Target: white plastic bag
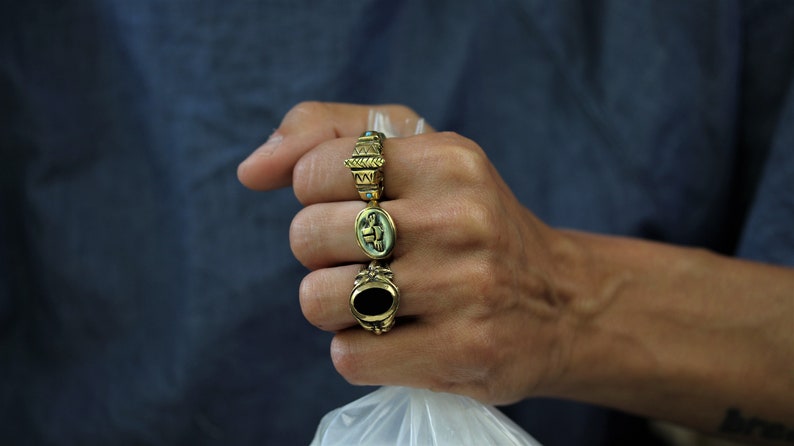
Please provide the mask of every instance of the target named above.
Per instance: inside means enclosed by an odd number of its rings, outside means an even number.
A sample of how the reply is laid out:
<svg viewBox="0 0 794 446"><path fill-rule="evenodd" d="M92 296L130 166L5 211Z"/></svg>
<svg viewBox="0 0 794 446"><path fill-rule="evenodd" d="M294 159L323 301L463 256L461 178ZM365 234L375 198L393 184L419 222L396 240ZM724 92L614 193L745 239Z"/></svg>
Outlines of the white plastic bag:
<svg viewBox="0 0 794 446"><path fill-rule="evenodd" d="M404 446L430 446L493 445L540 446L538 442L502 413L492 406L484 405L473 399L463 396L402 387L383 387L366 396L326 414L320 422L311 446L397 445ZM387 114L371 109L368 129L382 132L388 137L424 133L424 119L393 124Z"/></svg>
<svg viewBox="0 0 794 446"><path fill-rule="evenodd" d="M324 416L310 446L394 445L409 446L513 445L520 446L539 446L538 442L497 409L463 396L402 387L383 387Z"/></svg>

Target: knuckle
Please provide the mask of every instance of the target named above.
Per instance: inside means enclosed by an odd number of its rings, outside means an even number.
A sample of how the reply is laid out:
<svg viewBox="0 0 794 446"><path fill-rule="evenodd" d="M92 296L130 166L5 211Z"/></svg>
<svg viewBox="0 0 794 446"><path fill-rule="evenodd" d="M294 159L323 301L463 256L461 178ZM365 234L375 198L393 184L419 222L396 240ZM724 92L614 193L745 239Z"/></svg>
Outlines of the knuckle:
<svg viewBox="0 0 794 446"><path fill-rule="evenodd" d="M497 221L496 213L490 204L479 200L473 200L469 205L463 222L462 227L467 233L471 234L471 238L475 241L477 245L483 245L490 246L490 240L493 239L496 233Z"/></svg>
<svg viewBox="0 0 794 446"><path fill-rule="evenodd" d="M459 150L455 153L454 164L455 179L459 184L480 187L488 180L489 173L487 161L485 158L475 152L468 150Z"/></svg>
<svg viewBox="0 0 794 446"><path fill-rule="evenodd" d="M470 331L468 344L472 358L476 358L478 368L483 370L488 369L490 365L496 362L500 350L500 346L496 335L494 325L486 321L481 321Z"/></svg>
<svg viewBox="0 0 794 446"><path fill-rule="evenodd" d="M313 274L308 274L301 282L299 289L299 299L301 310L305 318L312 324L321 328L320 321L325 320L328 311L324 304L322 299L316 298L320 295L320 284L318 284L318 278Z"/></svg>
<svg viewBox="0 0 794 446"><path fill-rule="evenodd" d="M457 134L449 132L442 132L437 137L440 144L443 144L444 150L438 152L444 159L444 165L447 166L446 172L449 177L445 180L450 180L455 182L455 184L468 185L479 187L487 180L490 175L490 162L482 149L474 142Z"/></svg>
<svg viewBox="0 0 794 446"><path fill-rule="evenodd" d="M306 193L309 189L307 176L306 172L309 170L304 161L300 158L293 169L292 181L293 191L295 196L301 204L304 204Z"/></svg>
<svg viewBox="0 0 794 446"><path fill-rule="evenodd" d="M327 109L326 104L318 101L301 101L290 109L285 116L285 120L289 119L300 118L307 116L320 115L324 115Z"/></svg>
<svg viewBox="0 0 794 446"><path fill-rule="evenodd" d="M355 385L362 384L366 384L360 376L362 364L361 359L350 349L349 345L342 341L337 336L332 340L331 347L331 358L334 366L338 373L350 383Z"/></svg>
<svg viewBox="0 0 794 446"><path fill-rule="evenodd" d="M498 309L500 305L501 293L500 287L501 283L501 272L497 266L486 258L479 256L475 256L465 267L461 268L461 273L465 275L467 287L467 298L466 303L468 316L474 321L480 321L485 320ZM482 331L481 327L477 329Z"/></svg>
<svg viewBox="0 0 794 446"><path fill-rule="evenodd" d="M496 212L491 205L478 197L463 192L456 201L448 201L440 205L427 209L422 219L415 222L412 231L423 234L440 245L448 247L464 248L468 250L477 250L494 246L494 239L498 239L497 218Z"/></svg>
<svg viewBox="0 0 794 446"><path fill-rule="evenodd" d="M306 210L303 209L294 217L290 225L289 234L289 238L290 246L294 256L305 266L311 269L311 260L313 252L313 237L312 235L314 223L306 214Z"/></svg>
<svg viewBox="0 0 794 446"><path fill-rule="evenodd" d="M293 187L293 191L297 199L304 205L308 203L308 197L311 190L311 184L314 182L315 164L314 158L308 154L302 157L298 160L293 168L292 183Z"/></svg>
<svg viewBox="0 0 794 446"><path fill-rule="evenodd" d="M292 171L292 184L294 194L303 205L308 205L319 201L317 190L334 183L340 174L349 174L342 165L341 160L335 158L335 149L339 146L335 140L323 140L297 160ZM337 168L329 167L333 165Z"/></svg>
<svg viewBox="0 0 794 446"><path fill-rule="evenodd" d="M460 347L445 352L444 368L438 373L433 374L427 378L426 386L432 390L442 392L469 394L484 394L484 388L489 380L492 368L491 364L493 359L497 357L496 342L486 332L481 330L481 324L475 324L452 343Z"/></svg>

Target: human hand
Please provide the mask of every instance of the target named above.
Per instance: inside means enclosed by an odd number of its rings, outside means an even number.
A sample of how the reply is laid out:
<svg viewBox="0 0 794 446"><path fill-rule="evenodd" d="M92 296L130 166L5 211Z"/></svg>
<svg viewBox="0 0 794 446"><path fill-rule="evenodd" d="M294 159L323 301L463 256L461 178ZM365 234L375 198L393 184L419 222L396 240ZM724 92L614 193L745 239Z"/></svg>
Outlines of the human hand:
<svg viewBox="0 0 794 446"><path fill-rule="evenodd" d="M295 216L289 235L294 254L310 271L300 286L300 301L305 317L319 328L336 333L330 351L335 366L348 381L355 384L412 386L469 395L488 403L509 403L532 395L549 393L566 367L570 336L565 322L566 294L559 289L561 271L556 266L564 236L541 223L518 202L477 143L453 133L433 133L387 140L384 145L385 198L379 203L394 219L398 235L390 265L402 296L396 327L385 336L375 336L357 326L347 303L353 279L368 259L354 241L353 220L362 207L349 171L343 166L366 124L369 107L339 104L301 103L290 111L269 141L239 166L238 177L248 188L268 190L291 184L304 209ZM417 115L402 106L381 107L396 121Z"/></svg>

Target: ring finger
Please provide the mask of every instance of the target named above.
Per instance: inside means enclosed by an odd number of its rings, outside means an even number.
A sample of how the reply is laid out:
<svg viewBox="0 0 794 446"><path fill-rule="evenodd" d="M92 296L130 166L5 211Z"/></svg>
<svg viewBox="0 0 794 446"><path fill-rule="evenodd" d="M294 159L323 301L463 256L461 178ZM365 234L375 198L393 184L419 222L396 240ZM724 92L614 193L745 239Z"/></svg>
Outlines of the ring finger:
<svg viewBox="0 0 794 446"><path fill-rule="evenodd" d="M320 269L312 272L305 277L300 286L300 302L303 313L308 321L319 328L329 331L338 331L356 325L348 304L354 278L363 265L346 265L337 267ZM464 281L460 274L454 273L447 275L432 274L431 268L416 261L412 255L403 260L398 260L391 264L390 268L394 274L394 281L400 290L400 304L397 314L398 318L407 316L425 319L446 315L443 311L449 304L445 297L454 294L463 295L466 291L463 285Z"/></svg>

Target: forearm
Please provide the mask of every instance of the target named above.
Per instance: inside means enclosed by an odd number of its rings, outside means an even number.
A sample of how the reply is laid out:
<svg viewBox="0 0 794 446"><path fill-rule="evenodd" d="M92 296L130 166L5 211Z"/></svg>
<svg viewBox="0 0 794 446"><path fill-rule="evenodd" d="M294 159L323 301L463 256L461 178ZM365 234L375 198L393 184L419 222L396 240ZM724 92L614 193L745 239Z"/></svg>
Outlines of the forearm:
<svg viewBox="0 0 794 446"><path fill-rule="evenodd" d="M565 321L571 334L570 367L554 392L561 395L616 407L629 411L685 424L706 431L726 433L745 440L784 439L794 431L794 270L727 258L701 250L687 249L629 239L565 232L568 248L563 249L566 258L562 292L568 296L571 317Z"/></svg>

